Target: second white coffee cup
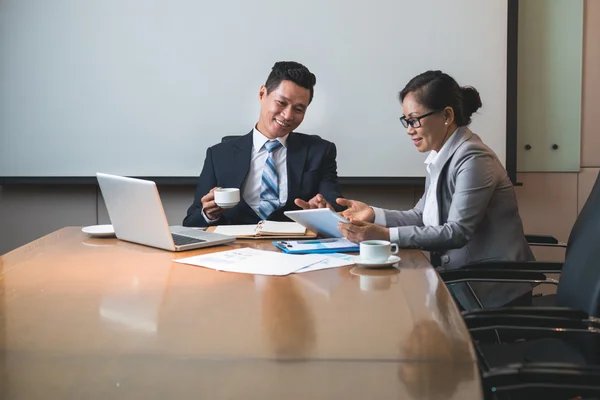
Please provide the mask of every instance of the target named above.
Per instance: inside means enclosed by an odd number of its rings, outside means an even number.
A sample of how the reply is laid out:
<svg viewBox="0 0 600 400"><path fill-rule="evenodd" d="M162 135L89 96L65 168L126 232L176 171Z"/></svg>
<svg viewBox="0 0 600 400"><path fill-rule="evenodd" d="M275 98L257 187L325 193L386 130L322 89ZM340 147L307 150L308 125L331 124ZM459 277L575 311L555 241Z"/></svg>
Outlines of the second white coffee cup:
<svg viewBox="0 0 600 400"><path fill-rule="evenodd" d="M398 253L398 248L397 244L382 240L368 240L360 242L360 256L361 262L370 263L385 263L389 259L390 255Z"/></svg>

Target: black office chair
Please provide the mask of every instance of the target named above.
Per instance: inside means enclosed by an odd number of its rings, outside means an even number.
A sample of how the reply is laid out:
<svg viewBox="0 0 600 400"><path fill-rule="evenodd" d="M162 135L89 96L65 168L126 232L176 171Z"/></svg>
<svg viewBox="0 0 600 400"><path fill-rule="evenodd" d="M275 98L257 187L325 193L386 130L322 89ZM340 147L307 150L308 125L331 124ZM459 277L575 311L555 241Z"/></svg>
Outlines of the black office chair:
<svg viewBox="0 0 600 400"><path fill-rule="evenodd" d="M529 281L526 276L518 275L527 271L531 272L561 274L561 284L556 295L547 295L533 298L533 306L554 306L558 305L569 306L585 310L594 316L598 316L598 310L589 311L588 305L564 303L571 293L580 292L577 285L582 284L587 288L583 291L593 297L590 301L595 302L600 294L600 288L588 287L597 283L586 279L577 279L581 272L585 272L584 266L600 255L595 253L587 254L582 248L593 250L595 245L593 236L600 233L595 231L600 224L600 173L584 206L579 214L571 231L566 245L565 262L531 262L505 261L474 263L454 271L444 271L440 273L443 279L448 283L475 281L504 281L508 282ZM536 235L529 238L537 245L565 246L554 238ZM532 283L552 284L557 286L558 280L549 279L544 275L534 275L537 277ZM558 299L562 290L562 300ZM565 272L565 266L568 261L568 266ZM477 300L473 291L472 296ZM495 272L484 272L488 271L495 270Z"/></svg>
<svg viewBox="0 0 600 400"><path fill-rule="evenodd" d="M586 364L581 355L581 350L570 347L563 341L579 335L598 340L600 333L596 321L578 320L565 315L557 317L535 316L526 318L522 315L508 314L509 310L504 310L508 313L504 315L479 315L475 318L467 317L469 329L474 340L477 353L485 398L489 400L542 399L552 399L563 400L581 398L588 400L600 399L600 367ZM489 345L481 343L480 330L496 329L501 327L521 328L532 337L538 335L546 337L527 344L513 344L511 349L504 344L496 348L502 352L501 362L496 358L490 356ZM532 344L538 347L538 360L525 359L518 363L513 363L515 346L532 346ZM482 310L478 312L489 313L489 310Z"/></svg>
<svg viewBox="0 0 600 400"><path fill-rule="evenodd" d="M525 237L530 247L550 247L567 249L567 243L561 242L553 236L547 235L540 235L526 234ZM556 294L545 294L537 293L532 300L532 304L536 306L552 306L556 305ZM548 262L547 266L553 265L549 269L553 271L560 271L562 268L563 262L553 262L555 263Z"/></svg>
<svg viewBox="0 0 600 400"><path fill-rule="evenodd" d="M580 365L600 365L600 290L600 247L597 242L600 237L600 179L599 175L589 197L579 215L571 232L556 296L557 307L520 307L477 310L463 313L463 317L485 360L490 368L502 367L512 363L546 362L563 362ZM543 272L549 272L544 263L516 263L509 269L500 264L493 268L485 267L443 272L440 274L446 283L478 281L531 282L548 281ZM527 340L515 343L503 343L502 335L505 331Z"/></svg>
<svg viewBox="0 0 600 400"><path fill-rule="evenodd" d="M600 368L591 366L582 366L563 364L542 363L517 364L482 372L482 383L485 399L492 400L528 400L533 399L556 400L578 399L582 398L591 400L600 398Z"/></svg>

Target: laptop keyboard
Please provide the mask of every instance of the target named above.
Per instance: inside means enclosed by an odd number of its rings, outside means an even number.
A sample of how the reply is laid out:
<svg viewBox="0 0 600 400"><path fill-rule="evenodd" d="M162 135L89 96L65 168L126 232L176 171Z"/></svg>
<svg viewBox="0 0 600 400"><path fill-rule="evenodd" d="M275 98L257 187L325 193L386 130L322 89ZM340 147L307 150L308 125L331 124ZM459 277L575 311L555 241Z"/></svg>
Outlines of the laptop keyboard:
<svg viewBox="0 0 600 400"><path fill-rule="evenodd" d="M178 246L206 242L206 240L191 237L172 233L173 240L175 245Z"/></svg>

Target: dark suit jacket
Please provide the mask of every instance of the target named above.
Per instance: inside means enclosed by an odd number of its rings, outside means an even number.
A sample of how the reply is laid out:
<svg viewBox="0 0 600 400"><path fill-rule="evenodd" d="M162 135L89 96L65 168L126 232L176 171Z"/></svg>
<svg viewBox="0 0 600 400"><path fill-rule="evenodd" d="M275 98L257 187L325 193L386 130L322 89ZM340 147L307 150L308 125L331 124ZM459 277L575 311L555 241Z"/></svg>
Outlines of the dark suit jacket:
<svg viewBox="0 0 600 400"><path fill-rule="evenodd" d="M288 199L285 205L274 211L267 219L279 221L290 220L282 213L299 208L293 203L297 197L307 201L320 192L328 202L338 209L340 208L335 201L341 195L337 178L336 149L334 144L315 135L291 132L286 142L287 152ZM201 199L214 187L242 188L250 168L253 139L251 130L249 134L218 144L207 149L204 166L200 176L193 203L189 208L183 222L183 226L206 226L207 223L202 215ZM251 224L258 223L260 218L242 198L237 206L224 211L217 224Z"/></svg>

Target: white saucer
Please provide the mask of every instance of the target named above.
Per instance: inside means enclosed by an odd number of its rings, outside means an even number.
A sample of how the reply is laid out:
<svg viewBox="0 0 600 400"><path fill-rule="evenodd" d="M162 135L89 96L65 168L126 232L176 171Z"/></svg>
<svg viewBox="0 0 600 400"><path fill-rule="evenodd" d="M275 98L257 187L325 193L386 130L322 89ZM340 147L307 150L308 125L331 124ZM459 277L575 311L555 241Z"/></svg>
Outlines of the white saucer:
<svg viewBox="0 0 600 400"><path fill-rule="evenodd" d="M217 203L218 206L224 209L227 209L235 207L239 202L234 202L232 203L223 203L219 204Z"/></svg>
<svg viewBox="0 0 600 400"><path fill-rule="evenodd" d="M112 225L95 225L93 226L89 226L82 228L82 231L94 237L114 237L115 233L114 229Z"/></svg>
<svg viewBox="0 0 600 400"><path fill-rule="evenodd" d="M374 263L363 261L362 262L360 256L357 256L353 257L352 261L357 265L364 266L362 267L374 268L389 267L397 263L401 260L400 257L399 257L395 255L391 255L386 262L382 263Z"/></svg>

